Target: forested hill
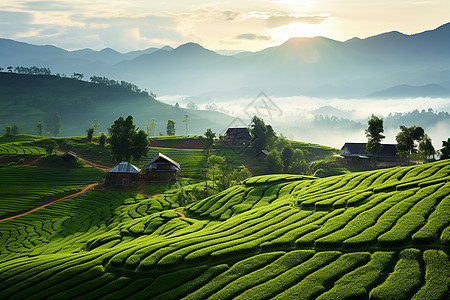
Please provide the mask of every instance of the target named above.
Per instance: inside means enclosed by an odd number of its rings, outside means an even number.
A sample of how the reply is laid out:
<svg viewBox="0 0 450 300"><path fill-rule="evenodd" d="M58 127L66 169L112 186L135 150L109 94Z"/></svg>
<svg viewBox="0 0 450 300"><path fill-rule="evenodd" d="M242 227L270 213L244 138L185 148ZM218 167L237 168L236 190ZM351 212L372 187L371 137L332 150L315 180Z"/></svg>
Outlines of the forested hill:
<svg viewBox="0 0 450 300"><path fill-rule="evenodd" d="M45 134L46 120L57 112L61 116L62 124L60 136L83 135L92 124L94 117L100 124L99 132L104 131L120 116L132 115L137 125L144 130L153 117L157 123L155 135L164 134L167 120L172 118L176 123L177 133L185 133L184 115L188 114L191 120L188 127L189 133L203 133L208 127L216 131L221 131L225 125L231 122L231 117L218 112L208 111L189 110L168 105L156 100L144 92L136 92L129 88L119 85L114 86L84 81L72 78L65 78L49 75L31 75L0 72L0 125L2 129L7 125L18 126L20 133L37 134L36 124L39 119L43 122Z"/></svg>

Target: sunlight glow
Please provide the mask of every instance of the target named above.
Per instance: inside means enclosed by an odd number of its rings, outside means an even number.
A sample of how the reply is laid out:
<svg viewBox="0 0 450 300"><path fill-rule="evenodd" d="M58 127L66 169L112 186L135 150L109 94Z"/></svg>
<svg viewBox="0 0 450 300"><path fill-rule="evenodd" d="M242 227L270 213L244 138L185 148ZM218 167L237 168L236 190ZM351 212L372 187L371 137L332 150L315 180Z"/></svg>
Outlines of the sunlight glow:
<svg viewBox="0 0 450 300"><path fill-rule="evenodd" d="M327 32L326 32L324 24L313 24L297 23L286 25L276 28L270 29L273 41L277 44L284 42L289 39L293 37L308 37L325 36Z"/></svg>

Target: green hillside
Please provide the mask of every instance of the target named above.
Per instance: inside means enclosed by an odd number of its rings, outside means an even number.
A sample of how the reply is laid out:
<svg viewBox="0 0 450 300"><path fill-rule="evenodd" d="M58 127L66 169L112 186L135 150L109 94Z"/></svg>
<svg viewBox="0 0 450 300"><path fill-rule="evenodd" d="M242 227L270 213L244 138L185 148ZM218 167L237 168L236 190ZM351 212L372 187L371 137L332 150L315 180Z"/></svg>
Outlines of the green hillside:
<svg viewBox="0 0 450 300"><path fill-rule="evenodd" d="M168 119L173 119L176 123L176 129L178 133L185 133L185 124L181 122L186 114L190 115L189 132L196 133L204 133L207 127L217 132L224 130L224 126L232 121L231 117L218 112L190 110L171 106L158 101L144 93L137 93L125 88L92 83L71 78L62 78L57 76L43 75L29 75L0 72L0 128L5 128L6 125L17 125L21 133L37 134L36 123L40 119L44 124L44 134L46 134L46 119L57 111L61 115L62 124L60 136L84 135L86 131L92 124L94 118L98 120L100 124L99 132L106 132L108 128L118 117L132 115L137 126L145 130L147 124L155 118L157 125L155 129L155 135L166 134L166 123Z"/></svg>
<svg viewBox="0 0 450 300"><path fill-rule="evenodd" d="M110 191L91 191L52 205L17 219L0 222L0 294L7 299L77 299L143 299L356 299L447 299L450 285L450 161L446 160L418 166L402 167L323 178L294 175L269 175L249 178L244 183L185 207L177 207L173 194L169 193L146 198L139 194Z"/></svg>

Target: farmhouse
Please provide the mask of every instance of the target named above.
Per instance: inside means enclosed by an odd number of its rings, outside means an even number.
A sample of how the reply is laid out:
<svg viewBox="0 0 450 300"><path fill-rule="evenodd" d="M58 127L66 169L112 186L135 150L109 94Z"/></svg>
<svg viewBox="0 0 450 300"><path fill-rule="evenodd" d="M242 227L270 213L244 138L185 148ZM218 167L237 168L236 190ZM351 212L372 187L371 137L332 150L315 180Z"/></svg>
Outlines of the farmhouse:
<svg viewBox="0 0 450 300"><path fill-rule="evenodd" d="M262 161L266 159L266 158L269 153L269 151L267 150L262 150L256 154L255 157L260 161Z"/></svg>
<svg viewBox="0 0 450 300"><path fill-rule="evenodd" d="M225 134L225 142L227 142L233 145L240 146L246 146L250 144L251 140L251 136L248 130L248 128L228 128Z"/></svg>
<svg viewBox="0 0 450 300"><path fill-rule="evenodd" d="M110 170L109 170L105 179L105 184L114 185L118 185L126 187L136 185L138 184L139 176L141 170L137 167L126 161L123 161L118 164Z"/></svg>
<svg viewBox="0 0 450 300"><path fill-rule="evenodd" d="M63 160L68 161L76 160L77 158L77 154L75 152L71 151L68 151L61 155L61 156Z"/></svg>
<svg viewBox="0 0 450 300"><path fill-rule="evenodd" d="M348 166L359 166L361 167L369 165L370 159L373 155L366 152L366 143L345 143L341 149L343 152L341 155L344 159L343 163ZM405 163L405 159L399 156L397 153L396 144L383 144L380 153L376 156L377 162L378 167L386 167L397 166Z"/></svg>
<svg viewBox="0 0 450 300"><path fill-rule="evenodd" d="M159 181L166 182L176 180L176 176L177 172L181 169L180 164L179 164L173 160L161 153L146 164L142 169L144 178L151 181Z"/></svg>

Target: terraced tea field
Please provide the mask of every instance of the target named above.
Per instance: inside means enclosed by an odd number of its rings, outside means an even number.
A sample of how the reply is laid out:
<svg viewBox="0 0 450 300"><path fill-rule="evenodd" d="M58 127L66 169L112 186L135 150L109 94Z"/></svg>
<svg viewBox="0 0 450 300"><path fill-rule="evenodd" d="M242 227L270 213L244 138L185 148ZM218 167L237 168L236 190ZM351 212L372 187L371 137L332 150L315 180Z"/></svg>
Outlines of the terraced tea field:
<svg viewBox="0 0 450 300"><path fill-rule="evenodd" d="M83 187L91 183L96 183L105 173L93 168L45 168L34 166L8 166L0 168L0 219L22 212L29 210L54 197L78 191Z"/></svg>
<svg viewBox="0 0 450 300"><path fill-rule="evenodd" d="M146 198L141 195L109 191L90 192L47 207L26 216L0 223L0 293L4 299L124 299L269 299L448 299L450 284L450 160L417 166L403 167L324 178L288 175L270 175L250 178L241 185L181 208L175 207L172 193Z"/></svg>

